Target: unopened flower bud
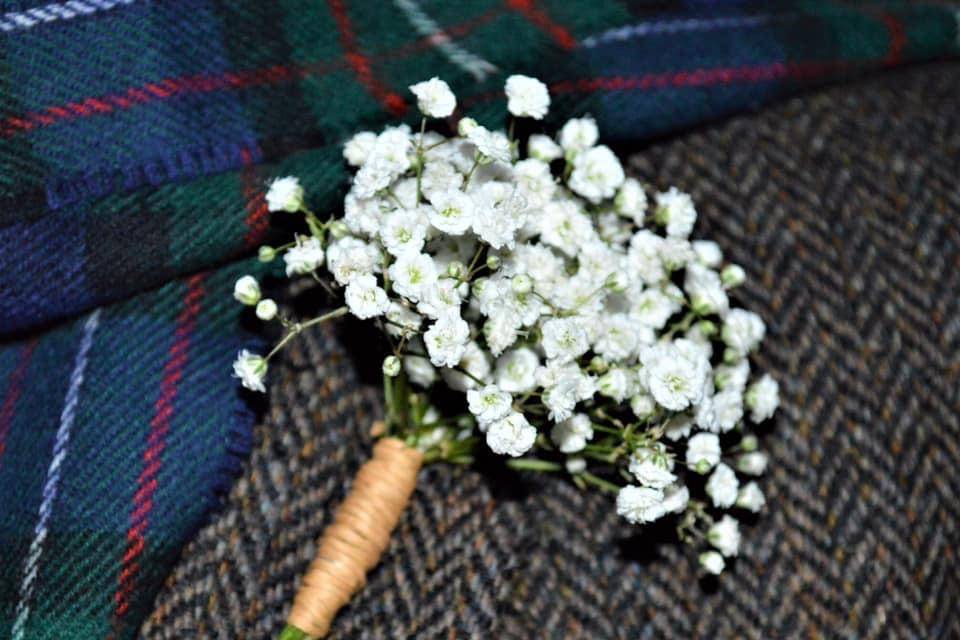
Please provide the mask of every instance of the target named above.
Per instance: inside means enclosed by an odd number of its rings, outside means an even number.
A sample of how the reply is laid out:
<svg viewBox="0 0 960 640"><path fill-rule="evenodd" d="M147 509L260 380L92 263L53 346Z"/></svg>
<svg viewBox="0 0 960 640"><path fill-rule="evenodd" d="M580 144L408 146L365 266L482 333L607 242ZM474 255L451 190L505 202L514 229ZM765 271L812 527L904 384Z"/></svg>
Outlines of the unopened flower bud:
<svg viewBox="0 0 960 640"><path fill-rule="evenodd" d="M722 573L725 567L725 563L721 554L716 551L707 551L699 555L699 565L708 573L714 575L718 575Z"/></svg>
<svg viewBox="0 0 960 640"><path fill-rule="evenodd" d="M706 338L711 338L717 335L719 330L717 326L714 322L707 320L700 320L695 326L700 335Z"/></svg>
<svg viewBox="0 0 960 640"><path fill-rule="evenodd" d="M264 263L268 263L275 259L277 252L274 248L270 246L265 245L260 247L258 253L258 257L259 261Z"/></svg>
<svg viewBox="0 0 960 640"><path fill-rule="evenodd" d="M278 310L277 305L272 299L263 299L257 304L255 312L258 318L264 321L271 321L276 315Z"/></svg>
<svg viewBox="0 0 960 640"><path fill-rule="evenodd" d="M763 452L756 451L748 453L745 453L738 457L736 465L737 469L741 472L750 475L762 475L766 469L767 463L767 456Z"/></svg>
<svg viewBox="0 0 960 640"><path fill-rule="evenodd" d="M467 271L466 267L461 261L452 261L447 268L447 273L451 278L460 279L465 278Z"/></svg>
<svg viewBox="0 0 960 640"><path fill-rule="evenodd" d="M383 374L389 377L394 377L399 374L401 367L401 362L399 358L393 355L390 355L385 358L382 365Z"/></svg>
<svg viewBox="0 0 960 640"><path fill-rule="evenodd" d="M741 449L746 452L752 452L757 450L758 446L758 440L756 436L752 434L748 434L743 437L740 444Z"/></svg>
<svg viewBox="0 0 960 640"><path fill-rule="evenodd" d="M533 288L533 282L529 275L525 274L518 274L511 279L511 286L514 292L520 295L529 293Z"/></svg>
<svg viewBox="0 0 960 640"><path fill-rule="evenodd" d="M744 283L746 279L745 271L738 265L734 264L730 264L723 269L720 275L721 281L726 288L734 288Z"/></svg>
<svg viewBox="0 0 960 640"><path fill-rule="evenodd" d="M341 220L336 220L330 224L329 229L332 236L337 239L340 239L349 235L350 231L348 226Z"/></svg>
<svg viewBox="0 0 960 640"><path fill-rule="evenodd" d="M495 255L492 255L487 258L486 265L489 270L494 271L499 269L502 263L500 257Z"/></svg>
<svg viewBox="0 0 960 640"><path fill-rule="evenodd" d="M568 473L575 475L583 472L586 468L586 460L581 457L569 457L566 461L565 466Z"/></svg>
<svg viewBox="0 0 960 640"><path fill-rule="evenodd" d="M250 275L245 275L236 281L233 294L235 299L241 303L248 306L254 306L259 302L261 295L260 287L256 279Z"/></svg>
<svg viewBox="0 0 960 640"><path fill-rule="evenodd" d="M618 293L620 293L626 290L629 284L627 276L623 271L617 271L610 274L605 281L605 285L608 290Z"/></svg>
<svg viewBox="0 0 960 640"><path fill-rule="evenodd" d="M695 467L695 471L701 475L705 474L711 470L712 465L709 461L705 459L701 459L696 463Z"/></svg>
<svg viewBox="0 0 960 640"><path fill-rule="evenodd" d="M475 129L478 125L477 121L474 118L466 117L459 120L457 130L459 135L463 137L468 136L471 131Z"/></svg>

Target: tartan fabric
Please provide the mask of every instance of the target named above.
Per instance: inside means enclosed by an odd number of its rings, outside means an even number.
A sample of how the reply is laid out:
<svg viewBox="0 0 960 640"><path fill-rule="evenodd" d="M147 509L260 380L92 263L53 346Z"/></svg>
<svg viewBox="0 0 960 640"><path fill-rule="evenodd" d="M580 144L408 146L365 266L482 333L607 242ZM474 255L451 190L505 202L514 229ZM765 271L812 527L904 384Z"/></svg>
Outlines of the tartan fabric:
<svg viewBox="0 0 960 640"><path fill-rule="evenodd" d="M417 120L405 86L434 73L450 80L467 110L487 121L502 119L501 85L504 71L529 71L547 79L555 96L552 123L571 113L594 112L608 136L635 140L759 104L804 86L860 71L957 52L957 19L948 9L898 2L713 3L709 9L695 9L701 3L668 3L668 12L651 13L650 3L634 2L635 18L619 2L587 1L432 3L400 0L390 3L185 1L174 3L146 2L106 3L101 11L10 32L4 38L0 114L0 285L0 333L8 333L72 315L235 257L263 239L268 220L260 193L264 179L288 171L303 174L316 209L334 208L346 175L338 146L350 132L398 117ZM137 228L135 248L126 233Z"/></svg>
<svg viewBox="0 0 960 640"><path fill-rule="evenodd" d="M249 448L253 414L228 373L236 350L260 344L256 338L238 331L238 311L230 296L234 280L252 266L244 262L215 272L196 274L125 302L99 309L33 339L0 347L0 637L43 638L129 637L150 608L157 587L185 540L227 489Z"/></svg>
<svg viewBox="0 0 960 640"><path fill-rule="evenodd" d="M335 207L346 177L338 144L356 128L380 126L389 119L417 120L405 85L435 74L450 80L468 111L489 123L503 117L500 90L505 73L526 72L547 78L555 95L551 124L572 113L593 112L613 138L638 139L753 106L816 82L909 61L957 53L957 21L952 10L907 3L616 2L612 0L481 0L465 4L398 0L392 2L75 0L65 2L6 2L0 12L0 383L0 632L25 637L131 637L179 547L200 524L250 441L251 407L241 404L228 365L238 347L248 340L229 295L231 282L250 264L226 266L271 236L262 183L276 174L300 174L318 211Z"/></svg>

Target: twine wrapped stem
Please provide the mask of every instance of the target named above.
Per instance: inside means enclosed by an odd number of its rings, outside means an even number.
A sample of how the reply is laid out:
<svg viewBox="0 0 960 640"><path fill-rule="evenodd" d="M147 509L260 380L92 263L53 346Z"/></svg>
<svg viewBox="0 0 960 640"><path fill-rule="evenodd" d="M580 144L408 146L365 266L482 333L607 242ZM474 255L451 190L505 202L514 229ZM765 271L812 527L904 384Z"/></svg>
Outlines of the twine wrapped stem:
<svg viewBox="0 0 960 640"><path fill-rule="evenodd" d="M367 571L376 566L389 543L390 537L408 503L416 485L417 474L423 463L422 453L407 446L401 439L387 437L379 440L374 447L373 457L362 466L349 493L319 540L317 555L304 578L281 636L280 640L297 640L322 637L327 633L336 614L364 585Z"/></svg>

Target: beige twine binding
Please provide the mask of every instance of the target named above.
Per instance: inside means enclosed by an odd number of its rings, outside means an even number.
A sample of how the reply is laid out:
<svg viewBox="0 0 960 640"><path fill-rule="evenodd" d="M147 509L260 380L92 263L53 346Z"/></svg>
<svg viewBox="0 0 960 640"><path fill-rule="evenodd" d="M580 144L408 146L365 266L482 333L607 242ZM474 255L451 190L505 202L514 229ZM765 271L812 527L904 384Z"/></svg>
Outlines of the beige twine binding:
<svg viewBox="0 0 960 640"><path fill-rule="evenodd" d="M365 583L365 573L377 565L390 540L390 535L410 500L423 459L422 453L409 447L401 439L383 438L374 445L373 457L363 465L357 474L352 489L336 512L333 523L328 525L319 541L319 550L306 575L293 604L288 623L315 637L322 637L327 633L336 614Z"/></svg>

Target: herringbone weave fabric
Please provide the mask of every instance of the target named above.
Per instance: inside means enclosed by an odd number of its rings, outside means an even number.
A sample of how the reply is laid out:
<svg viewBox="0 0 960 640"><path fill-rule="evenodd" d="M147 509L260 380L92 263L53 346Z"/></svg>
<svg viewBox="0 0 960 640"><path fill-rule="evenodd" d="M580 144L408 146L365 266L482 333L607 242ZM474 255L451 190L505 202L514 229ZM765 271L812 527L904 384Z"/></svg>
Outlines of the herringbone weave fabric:
<svg viewBox="0 0 960 640"><path fill-rule="evenodd" d="M583 494L562 479L514 476L492 463L465 470L440 465L423 470L415 497L369 585L337 619L332 638L960 638L960 320L960 65L919 68L810 97L644 149L631 162L633 173L661 187L674 183L693 192L701 214L697 232L717 239L729 257L744 266L750 278L738 297L768 321L769 333L760 365L782 381L783 408L763 442L773 458L763 485L769 507L744 530L745 549L728 574L713 582L698 581L695 563L666 529L654 527L641 533L618 522L608 498ZM272 408L256 431L258 445L225 510L188 546L144 630L143 638L268 638L280 625L321 530L369 449L368 426L379 413L378 391L357 369L350 333L326 329L295 343L272 390Z"/></svg>

